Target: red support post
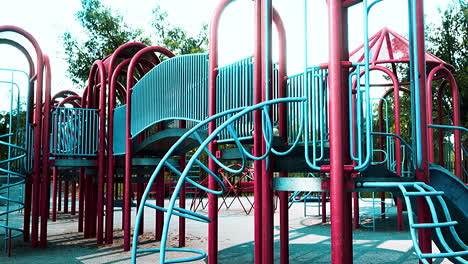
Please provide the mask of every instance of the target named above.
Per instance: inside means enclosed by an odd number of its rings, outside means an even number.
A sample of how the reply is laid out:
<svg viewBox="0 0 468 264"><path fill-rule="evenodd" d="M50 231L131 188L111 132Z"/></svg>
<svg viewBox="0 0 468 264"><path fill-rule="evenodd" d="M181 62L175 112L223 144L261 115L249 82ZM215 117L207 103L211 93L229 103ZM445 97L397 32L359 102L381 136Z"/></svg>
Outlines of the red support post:
<svg viewBox="0 0 468 264"><path fill-rule="evenodd" d="M350 190L346 189L346 185L345 183L344 202L344 234L343 233L344 238L345 246L344 244L345 251L343 252L345 263L353 263L353 252L352 229L352 194ZM341 154L343 157L343 164L352 164L350 153L350 140L351 140L349 132L350 124L348 119L349 113L349 98L346 96L342 96L342 109L345 111L341 114L342 120L341 118L342 125L341 130L343 146L342 147L343 151ZM349 62L348 37L348 8L342 5L342 14L341 27L342 31L341 58L341 62ZM342 64L341 73L343 94L347 94L345 92L349 86L349 81L348 77L349 71L349 67ZM345 181L350 180L352 173L349 171L345 171L344 175Z"/></svg>
<svg viewBox="0 0 468 264"><path fill-rule="evenodd" d="M262 172L262 161L254 160L254 197L255 201L254 206L254 258L255 264L263 263L263 255L262 218L263 212L262 207L263 203L262 190L262 179L263 181ZM263 59L262 48L262 8L261 1L257 0L255 3L255 36L254 43L255 47L254 52L254 66L253 73L254 87L253 85L254 93L254 104L257 104L261 102L262 72L262 63ZM261 110L257 110L253 112L254 126L253 137L254 139L253 154L260 157L262 148L261 141L262 141L261 114Z"/></svg>
<svg viewBox="0 0 468 264"><path fill-rule="evenodd" d="M354 229L359 229L360 224L359 209L359 196L358 192L353 192L353 209L354 207L353 214L353 221Z"/></svg>
<svg viewBox="0 0 468 264"><path fill-rule="evenodd" d="M68 180L64 180L63 182L64 184L63 188L64 188L63 192L64 206L63 204L64 213L68 213L69 212L68 208L69 196L69 182Z"/></svg>
<svg viewBox="0 0 468 264"><path fill-rule="evenodd" d="M162 207L164 207L165 194L165 171L166 170L162 169L157 176L154 184L156 187L156 205ZM165 213L160 210L156 210L155 215L156 213L156 218L155 237L156 241L160 241L162 237L164 222L164 214Z"/></svg>
<svg viewBox="0 0 468 264"><path fill-rule="evenodd" d="M273 264L274 260L273 218L273 196L272 183L273 173L268 165L268 158L261 161L261 172L262 184L261 188L262 204L262 240L263 242L262 263L267 264ZM261 1L261 46L262 60L255 62L261 64L261 81L260 90L255 90L257 93L260 91L261 101L265 101L272 98L266 98L267 93L272 95L272 72L273 68L271 56L272 44L271 37L272 29L272 5L271 1ZM260 155L266 152L266 144L263 138L263 130L262 126L263 114L261 110L258 110L260 119L254 120L255 125L258 126L255 130L254 145L256 140L260 142L261 148Z"/></svg>
<svg viewBox="0 0 468 264"><path fill-rule="evenodd" d="M105 178L106 158L106 112L106 98L107 80L106 71L103 62L99 60L95 62L99 76L100 85L99 104L98 111L99 109L99 121L98 144L97 162L98 166L97 181L97 191L96 193L97 197L96 202L97 224L97 244L103 244L104 224L104 182Z"/></svg>
<svg viewBox="0 0 468 264"><path fill-rule="evenodd" d="M186 241L185 242L186 230L186 222L184 217L179 217L179 247L185 247ZM186 207L186 183L184 182L182 187L179 193L179 207L185 209ZM184 154L180 156L179 165L180 171L182 171L185 169L186 161L186 155ZM184 123L180 125L182 126L180 127L185 128L185 122L186 121L180 121Z"/></svg>
<svg viewBox="0 0 468 264"><path fill-rule="evenodd" d="M71 215L76 215L76 181L71 181L72 186L71 184L72 189L71 194Z"/></svg>
<svg viewBox="0 0 468 264"><path fill-rule="evenodd" d="M24 199L25 204L24 207L24 215L23 220L24 218L24 224L23 241L25 242L29 241L30 235L30 227L31 207L32 189L31 178L28 174L27 181L25 184Z"/></svg>
<svg viewBox="0 0 468 264"><path fill-rule="evenodd" d="M287 95L286 91L287 81L286 47L286 33L284 25L279 14L276 9L272 8L272 18L278 32L279 44L278 81L278 98L285 98ZM289 264L289 201L288 192L282 191L278 192L279 199L280 237L280 264ZM283 138L286 143L287 137L287 104L280 104L278 107L278 128L279 136ZM278 177L288 177L288 173L280 172Z"/></svg>
<svg viewBox="0 0 468 264"><path fill-rule="evenodd" d="M49 218L50 200L50 172L49 168L50 146L50 131L51 99L51 74L50 61L48 56L44 55L45 86L44 102L43 109L43 126L42 137L43 143L42 150L43 154L42 161L42 172L41 195L40 216L41 214L40 239L40 247L44 249L47 245L47 223Z"/></svg>
<svg viewBox="0 0 468 264"><path fill-rule="evenodd" d="M421 167L416 169L416 180L424 182L429 184L428 144L428 135L426 114L428 110L426 107L426 96L431 96L431 94L426 94L426 71L425 54L424 31L424 13L423 0L416 0L415 3L416 12L417 38L415 39L418 50L418 75L415 81L419 82L420 91L420 98L416 98L420 103L420 109L415 109L420 112L421 120L420 124L415 124L421 128L421 153L422 157L419 157L422 161ZM418 237L420 248L423 253L431 253L432 251L431 229L418 229ZM418 197L417 201L418 213L418 223L427 223L431 221L430 212L428 207L423 197ZM427 260L431 263L430 259Z"/></svg>
<svg viewBox="0 0 468 264"><path fill-rule="evenodd" d="M57 206L59 213L62 209L62 181L59 179L57 179L58 185L58 198L57 200L58 206Z"/></svg>
<svg viewBox="0 0 468 264"><path fill-rule="evenodd" d="M107 132L108 136L108 147L107 151L108 155L107 164L107 169L106 208L106 243L111 244L113 243L113 231L114 209L114 198L118 193L116 190L114 193L114 188L118 190L118 184L114 184L115 170L115 162L113 149L114 129L114 115L113 115L116 104L116 91L117 79L119 75L123 68L129 64L131 59L126 59L117 65L117 66L113 72L112 69L109 69L109 74L111 74L109 87L108 106L108 128ZM112 61L118 52L118 50L116 50L113 55L110 65L112 66Z"/></svg>
<svg viewBox="0 0 468 264"><path fill-rule="evenodd" d="M144 183L138 183L136 184L137 188L137 198L136 196L137 203L137 207L138 209L141 205L141 202L144 190ZM144 231L144 221L141 221L140 226L138 231L138 235L142 235ZM142 178L145 176L143 175L138 175L138 178ZM142 219L144 219L144 210L142 213ZM136 212L135 212L136 214L138 213Z"/></svg>
<svg viewBox="0 0 468 264"><path fill-rule="evenodd" d="M78 184L79 190L79 195L78 199L79 199L78 203L79 208L78 209L78 232L83 232L83 225L84 211L85 183L85 169L84 167L80 167L79 172L79 180Z"/></svg>
<svg viewBox="0 0 468 264"><path fill-rule="evenodd" d="M54 222L56 221L57 213L57 178L58 168L54 166L53 168L52 185L53 186L52 193L52 219L50 219Z"/></svg>
<svg viewBox="0 0 468 264"><path fill-rule="evenodd" d="M343 71L341 65L342 55L342 51L344 43L343 34L343 12L342 1L338 0L328 0L329 44L329 86L330 154L330 189L331 217L331 242L332 264L347 264L353 262L349 257L349 251L352 250L352 242L347 234L351 230L348 230L346 221L351 217L346 216L346 203L348 200L345 193L345 177L347 176L344 170L344 156L346 152L344 147L345 143L343 137L345 115L346 111L343 105L344 98L346 88L343 84ZM351 243L351 248L348 247Z"/></svg>
<svg viewBox="0 0 468 264"><path fill-rule="evenodd" d="M232 0L222 0L215 9L210 25L209 42L209 69L208 92L208 114L211 116L216 114L216 79L218 72L218 30L220 17L226 7L230 4ZM208 225L208 264L214 264L218 263L218 196L210 193L208 195L208 217L212 220ZM218 185L212 177L208 176L208 189L217 189ZM208 168L215 173L217 170L217 165L212 159L208 159ZM217 149L217 145L216 142L210 142L207 149L212 153L216 153ZM211 133L216 129L216 122L214 121L208 124L208 132Z"/></svg>

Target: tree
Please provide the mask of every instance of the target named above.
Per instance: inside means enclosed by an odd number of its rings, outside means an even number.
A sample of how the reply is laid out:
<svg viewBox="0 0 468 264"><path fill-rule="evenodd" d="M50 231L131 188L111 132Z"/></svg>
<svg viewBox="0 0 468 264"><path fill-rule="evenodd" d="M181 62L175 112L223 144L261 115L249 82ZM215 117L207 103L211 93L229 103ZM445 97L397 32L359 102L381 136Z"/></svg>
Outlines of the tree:
<svg viewBox="0 0 468 264"><path fill-rule="evenodd" d="M83 88L87 80L92 63L97 59L101 59L110 54L121 45L132 41L136 41L151 45L151 41L141 29L136 29L129 26L121 15L116 14L108 7L101 4L100 0L81 0L82 5L82 9L76 13L76 17L85 31L87 38L84 42L75 38L71 32L65 32L62 37L65 49L65 59L69 65L67 70L69 77L78 87ZM157 5L153 12L155 20L153 24L157 41L157 45L164 46L178 54L183 54L203 52L206 50L207 39L206 26L204 26L201 32L195 37L190 36L184 29L172 25L165 21L167 18L167 13L162 11Z"/></svg>
<svg viewBox="0 0 468 264"><path fill-rule="evenodd" d="M152 25L155 29L156 33L156 38L158 43L162 43L162 45L177 54L186 54L201 53L206 52L208 44L208 40L207 31L208 27L205 23L202 28L200 32L197 36L189 36L186 31L182 27L174 26L167 21L168 15L165 11L161 10L160 6L155 7L153 10L153 15L154 19Z"/></svg>
<svg viewBox="0 0 468 264"><path fill-rule="evenodd" d="M453 74L457 83L460 93L461 112L462 124L468 128L468 115L464 114L468 112L468 25L468 2L465 0L452 0L444 11L439 10L442 17L440 24L429 24L426 30L427 32L428 50L435 55L455 67Z"/></svg>

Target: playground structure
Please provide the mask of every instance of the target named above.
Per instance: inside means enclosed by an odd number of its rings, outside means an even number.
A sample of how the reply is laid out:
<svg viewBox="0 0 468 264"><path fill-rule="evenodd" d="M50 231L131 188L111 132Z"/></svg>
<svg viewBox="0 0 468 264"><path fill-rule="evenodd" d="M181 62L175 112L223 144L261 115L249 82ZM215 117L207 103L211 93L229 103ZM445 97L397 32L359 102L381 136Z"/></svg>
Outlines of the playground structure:
<svg viewBox="0 0 468 264"><path fill-rule="evenodd" d="M22 208L24 217L23 237L34 247L47 247L47 223L50 212L52 222L62 204L60 194L64 193L63 211L68 212L68 193L71 186L71 213L76 214L76 199L78 195L78 230L85 238L96 237L97 243L113 243L115 199L123 198L124 250L131 250L133 263L140 252L159 252L160 263L191 261L208 257L208 263L217 263L217 231L218 195L239 190L219 176L222 171L235 174L244 172L249 164L253 163L253 181L246 188L254 193L255 263L273 263L273 232L274 192L278 192L280 221L280 263L288 263L288 192L309 192L328 193L331 211L332 263L352 263L352 218L357 229L359 216L358 192L393 192L398 199L398 229L403 230L402 211L406 208L415 251L423 264L434 258L449 258L456 263L467 263L467 233L460 226L466 224L467 172L462 165L468 154L461 142L461 134L468 130L460 126L458 89L451 73L452 67L424 51L423 0L408 0L410 41L386 28L368 38L368 14L379 1L329 0L329 62L315 66L305 64L303 73L287 77L285 28L271 1L255 1L255 56L221 67L218 66L218 25L223 11L232 1L224 0L217 7L211 23L209 54L176 55L165 48L135 43L126 44L92 65L87 85L82 94L66 90L52 96L50 92L50 66L33 37L23 30L12 26L0 26L0 32L15 32L34 46L36 60L28 53L26 45L7 38L0 39L1 43L15 47L24 53L30 65L28 95L23 139L7 142L8 158L1 161L2 185L0 189L12 191L6 196L0 196L11 208L0 214L8 220L6 225L0 223L7 243L22 230L7 223ZM359 4L363 6L364 44L353 52L347 51L347 7ZM208 253L185 248L185 218L208 223ZM156 209L156 239L162 242L158 249L138 249L138 236L144 229L144 206ZM208 217L185 208L186 192L189 187L208 193ZM179 216L179 248L166 248L169 224L173 215ZM168 207L164 208L165 176L170 173L178 176ZM272 27L274 23L279 37L279 63L272 64ZM411 102L407 127L402 127L402 91ZM139 209L131 245L131 202L133 194ZM451 117L443 116L444 90L451 88ZM166 261L167 251L195 253L195 257ZM377 71L383 72L391 83L372 84L370 74ZM371 89L376 86L391 87L380 98L372 98ZM198 181L188 176L197 165L207 178ZM409 81L398 76L397 65L408 65ZM305 61L308 61L308 18L305 10ZM15 197L13 189L24 185L24 209L20 197ZM437 121L432 117L433 90L437 95ZM442 253L431 253L431 228L434 239ZM287 177L292 172L312 173L313 177ZM11 138L19 130L10 125L11 132L0 139ZM147 202L150 192L155 192L156 204ZM304 0L304 11L310 4ZM201 154L206 155L208 162L203 161ZM412 216L417 207L417 220ZM431 164L436 163L450 170ZM434 131L437 137L433 145ZM22 165L14 164L21 159Z"/></svg>

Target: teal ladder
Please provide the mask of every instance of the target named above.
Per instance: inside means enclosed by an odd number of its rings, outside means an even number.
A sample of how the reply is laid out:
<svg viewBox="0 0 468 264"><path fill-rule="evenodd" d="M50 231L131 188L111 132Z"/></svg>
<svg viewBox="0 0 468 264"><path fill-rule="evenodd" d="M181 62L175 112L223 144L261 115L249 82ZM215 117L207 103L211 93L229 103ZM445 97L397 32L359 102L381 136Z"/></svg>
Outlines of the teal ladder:
<svg viewBox="0 0 468 264"><path fill-rule="evenodd" d="M359 183L358 186L367 187L387 187L400 189L404 197L407 207L410 232L415 251L422 263L429 264L428 259L437 258L448 258L459 263L468 263L462 256L468 256L468 246L461 240L454 227L459 223L456 221L452 221L447 205L442 197L445 192L437 191L432 187L422 182L367 182L365 183ZM440 253L423 253L419 247L417 230L423 228L433 228L442 248L438 248L444 252ZM418 197L424 197L431 212L432 219L432 223L416 223L414 218L415 216L411 203L411 198L415 198ZM462 250L460 251L454 251L448 244L442 232L442 228L448 228L451 236ZM434 203L434 198L441 207L443 214L439 216ZM439 218L443 219L442 222Z"/></svg>

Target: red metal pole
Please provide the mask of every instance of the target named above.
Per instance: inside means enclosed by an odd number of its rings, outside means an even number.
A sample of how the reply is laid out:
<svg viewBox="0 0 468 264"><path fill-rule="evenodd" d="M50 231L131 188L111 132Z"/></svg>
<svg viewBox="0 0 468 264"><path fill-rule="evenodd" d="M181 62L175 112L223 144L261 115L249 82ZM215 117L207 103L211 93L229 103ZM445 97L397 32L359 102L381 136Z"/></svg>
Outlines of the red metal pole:
<svg viewBox="0 0 468 264"><path fill-rule="evenodd" d="M273 8L272 13L274 23L278 32L279 44L278 80L278 98L285 98L286 96L287 69L286 58L286 34L284 25L279 14L276 9ZM288 192L279 192L280 236L280 264L289 264L289 232L288 197ZM280 104L278 107L278 124L279 136L283 138L286 143L287 137L287 104ZM280 172L278 177L287 177L289 173Z"/></svg>
<svg viewBox="0 0 468 264"><path fill-rule="evenodd" d="M262 162L255 160L254 165L254 214L254 260L256 264L263 263L263 247L262 227L263 225L262 218L263 213L262 208L263 203L262 190L262 179L263 181L262 172ZM254 104L261 103L262 74L262 63L263 59L262 48L262 8L261 1L257 0L255 3L255 36L254 43L255 47L254 54L254 67L253 72L254 88ZM253 112L254 126L253 137L254 139L253 154L260 157L262 148L261 115L261 111L257 110Z"/></svg>
<svg viewBox="0 0 468 264"><path fill-rule="evenodd" d="M162 207L164 207L165 192L165 171L166 170L162 169L157 176L156 181L155 179L156 193L156 205ZM162 237L164 221L164 212L160 211L161 210L156 210L155 215L156 213L156 218L155 237L156 241L160 241Z"/></svg>
<svg viewBox="0 0 468 264"><path fill-rule="evenodd" d="M114 209L114 191L114 187L115 167L115 160L113 156L114 121L114 115L113 115L116 104L116 91L117 79L119 75L123 68L129 64L130 59L126 59L118 65L114 71L108 74L112 74L110 79L111 79L109 87L108 120L108 147L107 154L108 152L107 169L107 181L106 196L107 200L106 209L106 243L111 244L113 243L113 231Z"/></svg>
<svg viewBox="0 0 468 264"><path fill-rule="evenodd" d="M179 247L185 247L186 223L185 218L183 217L179 217ZM179 196L179 207L185 209L186 207L186 183L184 183L180 191ZM181 170L182 172L185 167L186 161L186 156L185 154L180 156L179 164L180 172ZM181 121L181 128L185 128L185 121Z"/></svg>
<svg viewBox="0 0 468 264"><path fill-rule="evenodd" d="M273 198L272 183L273 173L267 163L268 158L261 161L261 170L262 184L261 188L262 194L262 238L263 242L262 263L267 264L272 264L274 261L273 226ZM261 12L261 30L262 60L255 63L261 63L261 101L265 101L269 98L266 97L267 91L271 96L272 72L271 50L272 48L271 34L272 18L272 8L271 1L262 1ZM253 140L260 141L261 147L261 153L265 153L266 149L266 145L262 135L263 135L261 123L263 119L263 114L260 114L261 119L253 120L260 129L255 130L256 137ZM267 71L270 72L270 76L267 76ZM268 61L264 60L268 57ZM267 114L271 115L271 111Z"/></svg>
<svg viewBox="0 0 468 264"><path fill-rule="evenodd" d="M58 204L58 211L61 211L62 209L62 182L59 178L57 181L58 181L58 202L57 200Z"/></svg>
<svg viewBox="0 0 468 264"><path fill-rule="evenodd" d="M78 232L83 232L83 224L84 208L84 204L85 184L85 179L84 181L85 173L85 169L84 167L80 167L79 174L79 198L78 224Z"/></svg>
<svg viewBox="0 0 468 264"><path fill-rule="evenodd" d="M421 167L416 169L416 180L424 182L429 184L428 144L428 137L427 124L428 120L425 118L428 110L426 107L426 96L432 96L426 93L426 73L425 54L424 31L424 13L423 0L416 0L416 12L417 38L415 39L418 50L418 80L420 87L420 98L416 98L420 103L420 109L416 109L416 111L420 111L421 119L420 124L415 124L421 128L421 157L422 162ZM423 253L428 253L432 252L431 229L419 229L418 236L420 248ZM423 197L418 197L417 201L418 211L418 223L427 223L431 221L430 213L427 205Z"/></svg>
<svg viewBox="0 0 468 264"><path fill-rule="evenodd" d="M216 8L210 24L209 53L209 77L208 86L209 84L208 93L208 114L211 116L216 114L216 79L218 72L218 28L221 15L224 10L231 1L232 0L222 0ZM210 193L208 195L209 204L208 207L208 217L212 220L208 225L208 264L214 264L218 263L218 196ZM213 178L208 176L208 188L213 189L219 188L216 182ZM208 159L208 168L215 173L217 170L217 165L212 159ZM207 149L212 153L216 153L217 149L217 145L216 142L210 142ZM216 122L212 122L208 124L208 132L211 133L216 129Z"/></svg>
<svg viewBox="0 0 468 264"><path fill-rule="evenodd" d="M430 88L432 84L433 79L436 73L445 73L446 77L450 83L452 88L453 106L453 122L454 126L461 126L460 111L460 102L458 88L455 80L453 76L449 70L442 65L440 65L431 70L429 74L427 82L427 92L432 100L432 94ZM460 132L457 128L454 132L454 156L455 174L461 181L463 174L462 168L461 145L461 137ZM431 144L429 149L430 153L429 161L434 162L433 146ZM432 140L432 128L428 128L428 138ZM432 121L432 111L429 111L427 113L428 120ZM431 107L430 109L432 110L432 101L427 98L426 103Z"/></svg>
<svg viewBox="0 0 468 264"><path fill-rule="evenodd" d="M29 241L30 229L31 206L32 200L31 202L32 194L32 190L31 175L27 175L27 181L25 185L24 198L25 202L24 209L24 227L23 240L24 242Z"/></svg>
<svg viewBox="0 0 468 264"><path fill-rule="evenodd" d="M44 54L45 83L45 86L43 122L43 133L42 137L43 143L42 150L43 154L42 161L42 185L41 214L40 247L44 249L47 245L47 223L49 218L50 198L50 173L49 168L50 146L50 135L51 93L51 74L50 61L48 56Z"/></svg>
<svg viewBox="0 0 468 264"><path fill-rule="evenodd" d="M53 187L52 192L52 219L50 219L54 222L56 221L57 213L57 176L58 168L54 166L53 169L53 174L52 179L53 177L52 184Z"/></svg>
<svg viewBox="0 0 468 264"><path fill-rule="evenodd" d="M32 185L31 230L31 244L34 248L38 246L39 217L40 211L40 183L41 163L42 121L42 96L43 80L44 58L41 50L37 42L34 37L23 29L13 26L5 25L7 26L0 26L0 32L9 31L15 32L23 36L31 43L35 50L37 58L37 62L36 81L37 83L35 97L36 102L34 110L31 103L31 112L34 112L33 121L34 134L33 137L34 142L33 153L34 156L32 174ZM25 214L25 226L27 225L25 231L29 230L29 216L27 219ZM29 211L25 212L29 214Z"/></svg>
<svg viewBox="0 0 468 264"><path fill-rule="evenodd" d="M104 222L104 180L106 160L105 161L106 139L106 100L107 78L105 69L104 65L102 61L95 61L96 65L98 68L100 84L99 107L99 124L98 145L97 162L98 166L97 181L97 205L96 203L97 211L97 244L103 244Z"/></svg>
<svg viewBox="0 0 468 264"><path fill-rule="evenodd" d="M91 205L92 201L92 197L91 194L93 191L92 185L92 181L93 175L85 175L85 186L86 184L85 191L85 201L84 199L85 204L84 225L84 238L90 238L91 236L91 232L92 210Z"/></svg>
<svg viewBox="0 0 468 264"><path fill-rule="evenodd" d="M72 192L71 193L71 215L75 215L76 213L76 181L71 181Z"/></svg>
<svg viewBox="0 0 468 264"><path fill-rule="evenodd" d="M136 184L137 188L137 207L138 209L141 205L141 202L144 190L144 183L138 183ZM144 231L144 221L141 221L139 230L138 231L138 235L142 235ZM142 178L145 176L143 175L138 175L138 178ZM146 219L144 217L144 211L142 214L142 219Z"/></svg>
<svg viewBox="0 0 468 264"><path fill-rule="evenodd" d="M133 56L128 67L127 74L127 83L126 106L126 127L125 142L126 150L125 154L124 185L124 207L123 214L124 236L124 251L130 251L131 211L131 201L130 196L131 192L132 160L132 146L131 139L132 141L131 128L131 114L132 106L131 102L132 96L132 88L134 84L134 71L141 57L146 54L154 54L155 52L159 52L169 57L173 57L175 56L172 52L165 48L156 46L151 47L147 47L140 50Z"/></svg>
<svg viewBox="0 0 468 264"><path fill-rule="evenodd" d="M97 200L97 195L98 187L95 183L95 180L97 176L95 173L92 177L90 184L91 186L91 220L90 224L91 228L91 237L96 237L97 225L97 205L95 201Z"/></svg>
<svg viewBox="0 0 468 264"><path fill-rule="evenodd" d="M342 2L339 0L328 0L329 28L329 89L330 129L330 189L331 217L331 242L332 264L342 264L351 263L347 257L346 251L349 244L345 235L346 231L346 223L347 217L344 215L346 198L345 195L345 185L344 156L345 152L343 138L343 123L345 110L342 104L344 100L343 81L341 62L343 39L343 22Z"/></svg>
<svg viewBox="0 0 468 264"><path fill-rule="evenodd" d="M344 258L346 263L353 263L353 252L352 229L352 194L349 189L344 191L344 219L343 217L344 224L344 238L345 246L344 244L345 251L343 252ZM342 96L342 109L345 111L341 114L342 120L342 140L343 144L342 146L343 150L342 155L344 164L352 164L350 153L350 141L349 126L350 126L348 118L349 114L349 98L346 96ZM349 62L348 37L348 9L342 5L342 14L341 27L342 31L341 58L342 62ZM343 94L346 94L346 91L349 86L348 76L350 64L348 63L342 65L341 72ZM350 180L351 176L351 172L346 170L344 174L345 180Z"/></svg>
<svg viewBox="0 0 468 264"><path fill-rule="evenodd" d="M353 219L354 229L359 229L360 222L359 221L359 201L358 192L353 192ZM322 217L323 219L323 216Z"/></svg>
<svg viewBox="0 0 468 264"><path fill-rule="evenodd" d="M69 195L69 182L68 180L64 180L64 192L63 196L64 200L64 213L68 213L68 209Z"/></svg>

